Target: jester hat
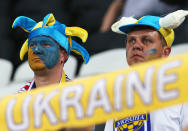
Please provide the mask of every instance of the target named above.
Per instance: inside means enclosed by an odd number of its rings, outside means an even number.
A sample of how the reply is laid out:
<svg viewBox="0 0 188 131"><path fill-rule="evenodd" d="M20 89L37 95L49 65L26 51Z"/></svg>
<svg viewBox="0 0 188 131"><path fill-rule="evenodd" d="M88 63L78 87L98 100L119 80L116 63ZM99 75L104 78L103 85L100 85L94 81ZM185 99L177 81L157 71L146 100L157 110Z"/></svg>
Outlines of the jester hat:
<svg viewBox="0 0 188 131"><path fill-rule="evenodd" d="M152 27L158 31L160 32L160 33L164 38L168 46L171 47L171 46L173 42L175 37L173 28L174 29L178 27L178 26L182 24L185 19L185 15L186 17L188 15L188 11L183 10L179 10L164 16L166 17L150 16L151 15L144 16L142 17L138 20L132 17L122 17L120 20L113 24L111 28L112 30L113 31L120 34L127 34L131 31L133 27L140 26L147 26Z"/></svg>
<svg viewBox="0 0 188 131"><path fill-rule="evenodd" d="M82 41L84 43L86 42L88 35L87 31L79 27L67 27L66 25L62 24L56 20L53 14L49 14L44 17L43 21L38 22L38 23L30 18L23 16L21 16L17 17L13 23L12 28L21 27L24 31L29 33L28 39L24 42L20 51L20 58L22 61L24 56L28 51L28 40L29 40L34 37L42 35L51 37L52 38L63 48L65 49L68 54L70 54L71 51L75 52L77 54L81 55L84 60L84 61L86 64L89 60L89 54L85 48L84 48L79 44L75 41L70 38L73 36L79 37Z"/></svg>

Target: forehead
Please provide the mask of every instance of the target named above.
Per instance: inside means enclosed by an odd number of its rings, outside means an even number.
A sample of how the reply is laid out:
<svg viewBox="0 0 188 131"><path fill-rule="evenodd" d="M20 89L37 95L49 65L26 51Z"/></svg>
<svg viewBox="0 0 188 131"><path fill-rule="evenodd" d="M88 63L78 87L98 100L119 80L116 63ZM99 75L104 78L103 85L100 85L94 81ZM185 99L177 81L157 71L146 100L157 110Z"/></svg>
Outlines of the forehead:
<svg viewBox="0 0 188 131"><path fill-rule="evenodd" d="M127 37L131 37L136 36L134 37L144 36L148 36L156 38L159 38L160 36L159 32L157 30L153 29L136 29L132 30L132 31L128 33Z"/></svg>
<svg viewBox="0 0 188 131"><path fill-rule="evenodd" d="M29 43L34 41L37 42L45 42L52 43L52 44L57 42L50 37L46 36L37 36L32 38L29 40Z"/></svg>

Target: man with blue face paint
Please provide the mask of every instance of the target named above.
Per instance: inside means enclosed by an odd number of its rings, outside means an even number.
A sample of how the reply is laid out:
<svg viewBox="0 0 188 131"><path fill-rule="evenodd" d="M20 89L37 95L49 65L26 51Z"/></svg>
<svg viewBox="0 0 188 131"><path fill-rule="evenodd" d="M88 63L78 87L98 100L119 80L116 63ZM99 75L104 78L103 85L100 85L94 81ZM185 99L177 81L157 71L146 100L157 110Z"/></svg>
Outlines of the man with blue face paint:
<svg viewBox="0 0 188 131"><path fill-rule="evenodd" d="M75 36L81 39L84 44L87 39L88 35L87 31L79 27L69 27L59 22L54 18L53 14L49 14L45 16L43 20L38 23L31 19L27 17L23 16L16 18L13 24L13 28L20 27L25 31L29 33L28 38L23 45L20 52L20 58L22 61L24 56L28 51L28 60L30 68L34 71L34 79L18 91L19 92L29 91L35 88L39 88L45 86L56 83L62 84L70 79L68 77L65 73L63 69L64 64L68 59L68 57L71 51L75 52L77 54L81 55L86 65L89 60L89 55L87 51L80 45L70 37ZM68 131L88 131L92 128L88 127L89 128L75 129L65 129Z"/></svg>
<svg viewBox="0 0 188 131"><path fill-rule="evenodd" d="M178 10L178 11L171 13L164 17L150 16L143 16L138 20L132 17L124 17L112 25L112 30L117 33L126 35L126 56L127 62L130 66L148 61L165 57L169 57L171 50L171 46L174 40L174 33L173 29L177 27L182 24L188 14L188 11ZM127 118L110 120L106 122L105 131L181 131L188 123L188 104L181 104L179 105L162 109L152 112L129 117Z"/></svg>
<svg viewBox="0 0 188 131"><path fill-rule="evenodd" d="M60 48L56 42L52 39L48 37L44 36L37 36L39 37L35 37L28 41L29 49L29 54L28 58L30 66L33 70L40 70L46 67L46 68L51 69L56 65L60 57L59 50L60 52ZM43 66L41 67L35 67L35 63L36 64L38 60L43 62Z"/></svg>
<svg viewBox="0 0 188 131"><path fill-rule="evenodd" d="M87 31L81 28L77 27L67 27L66 25L62 24L56 20L55 19L53 15L54 14L49 14L44 17L43 21L38 22L38 23L31 19L27 17L23 16L16 18L13 24L13 28L20 27L25 31L29 33L28 39L26 40L21 49L20 54L20 58L22 61L24 56L28 51L28 61L31 68L34 72L34 78L27 88L23 88L19 91L24 91L29 90L50 84L57 83L62 83L68 80L68 78L65 74L63 70L63 66L65 62L66 62L71 51L72 51L82 56L85 62L86 63L87 63L89 59L89 55L87 51L80 45L75 41L70 38L73 36L79 37L82 41L84 44L86 41L88 36Z"/></svg>

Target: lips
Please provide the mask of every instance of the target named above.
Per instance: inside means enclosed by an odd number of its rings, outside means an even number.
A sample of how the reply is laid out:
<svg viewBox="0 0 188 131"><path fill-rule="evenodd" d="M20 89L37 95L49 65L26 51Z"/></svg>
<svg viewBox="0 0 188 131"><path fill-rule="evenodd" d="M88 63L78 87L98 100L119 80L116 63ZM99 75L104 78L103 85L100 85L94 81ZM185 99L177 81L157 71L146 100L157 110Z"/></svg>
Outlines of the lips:
<svg viewBox="0 0 188 131"><path fill-rule="evenodd" d="M31 60L35 61L39 61L42 60L38 57L35 57Z"/></svg>
<svg viewBox="0 0 188 131"><path fill-rule="evenodd" d="M143 58L143 59L145 58L141 55L137 54L133 54L131 58Z"/></svg>

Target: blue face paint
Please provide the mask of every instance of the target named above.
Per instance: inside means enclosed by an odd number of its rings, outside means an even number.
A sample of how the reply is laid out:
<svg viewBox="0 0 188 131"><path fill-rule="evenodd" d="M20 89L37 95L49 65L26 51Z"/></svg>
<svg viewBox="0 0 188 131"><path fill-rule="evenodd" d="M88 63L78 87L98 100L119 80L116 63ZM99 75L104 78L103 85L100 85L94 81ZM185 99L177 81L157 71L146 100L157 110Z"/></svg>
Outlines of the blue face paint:
<svg viewBox="0 0 188 131"><path fill-rule="evenodd" d="M29 40L28 45L32 50L34 54L36 54L45 65L46 67L50 69L52 68L56 65L58 61L60 56L59 55L59 47L56 42L52 39L46 36L37 36L39 37L35 37Z"/></svg>
<svg viewBox="0 0 188 131"><path fill-rule="evenodd" d="M157 50L158 49L154 48L152 49L151 49L147 51L147 55L149 56L148 60L150 60L158 58L157 51Z"/></svg>
<svg viewBox="0 0 188 131"><path fill-rule="evenodd" d="M151 55L155 55L157 53L157 49L154 48L150 50L146 53L151 56Z"/></svg>

